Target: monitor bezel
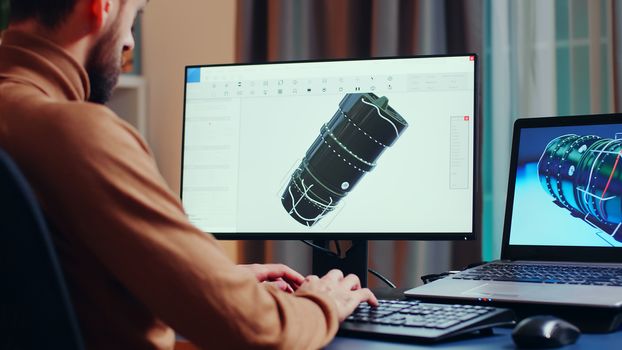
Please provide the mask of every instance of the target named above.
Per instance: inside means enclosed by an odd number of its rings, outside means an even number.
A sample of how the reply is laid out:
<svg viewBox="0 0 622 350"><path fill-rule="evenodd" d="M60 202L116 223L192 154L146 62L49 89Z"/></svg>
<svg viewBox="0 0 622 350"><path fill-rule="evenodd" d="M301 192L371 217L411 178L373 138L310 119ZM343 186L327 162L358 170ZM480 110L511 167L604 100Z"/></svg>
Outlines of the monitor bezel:
<svg viewBox="0 0 622 350"><path fill-rule="evenodd" d="M187 76L189 69L198 68L238 66L249 66L298 63L339 62L352 61L431 58L472 57L474 62L474 91L473 116L475 120L474 126L473 149L473 177L470 182L473 187L472 212L472 227L471 232L410 232L406 233L400 232L367 232L363 233L351 232L318 233L282 232L278 233L262 232L253 233L249 232L208 232L220 240L415 240L438 241L446 240L459 241L468 241L475 240L480 236L481 228L481 210L482 206L480 173L481 143L480 136L482 123L480 113L480 97L479 57L477 53L466 53L462 54L426 55L395 56L356 58L348 58L305 60L277 61L267 61L247 63L208 64L200 65L187 65L184 69L184 87L182 128L180 182L179 195L183 204L183 176L185 155L186 113Z"/></svg>
<svg viewBox="0 0 622 350"><path fill-rule="evenodd" d="M509 245L510 231L514 199L516 176L516 165L518 158L519 137L521 130L528 128L557 127L584 125L615 124L621 124L622 113L604 114L546 117L524 118L518 119L514 122L512 145L512 152L510 164L506 202L506 207L501 254L501 259L506 260L557 261L587 262L622 263L622 247L593 247L559 246L519 245Z"/></svg>

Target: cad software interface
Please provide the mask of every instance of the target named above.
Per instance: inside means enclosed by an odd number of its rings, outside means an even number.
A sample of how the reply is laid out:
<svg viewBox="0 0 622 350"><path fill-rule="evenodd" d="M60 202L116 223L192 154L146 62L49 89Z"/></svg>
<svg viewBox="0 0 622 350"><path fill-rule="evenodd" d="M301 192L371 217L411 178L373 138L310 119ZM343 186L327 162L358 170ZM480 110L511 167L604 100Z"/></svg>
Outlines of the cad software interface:
<svg viewBox="0 0 622 350"><path fill-rule="evenodd" d="M187 67L186 83L182 181L182 199L190 220L202 230L213 233L472 233L475 106L475 57L460 56L243 65Z"/></svg>
<svg viewBox="0 0 622 350"><path fill-rule="evenodd" d="M526 128L521 131L518 158L510 238L511 245L569 246L604 247L622 247L622 236L620 228L622 219L622 163L619 159L622 155L622 124L595 125L535 128Z"/></svg>

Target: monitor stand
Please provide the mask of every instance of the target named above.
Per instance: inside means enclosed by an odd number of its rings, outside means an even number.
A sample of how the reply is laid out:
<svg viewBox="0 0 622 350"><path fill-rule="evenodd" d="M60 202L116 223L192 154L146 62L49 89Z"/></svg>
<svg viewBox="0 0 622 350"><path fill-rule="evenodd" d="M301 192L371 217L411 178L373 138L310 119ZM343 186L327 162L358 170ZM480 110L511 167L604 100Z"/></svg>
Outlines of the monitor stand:
<svg viewBox="0 0 622 350"><path fill-rule="evenodd" d="M355 274L359 277L362 287L367 287L368 263L368 244L367 240L354 240L351 247L345 252L345 257L331 256L324 252L314 249L313 251L312 270L314 275L322 276L332 269L340 269L346 275L351 274ZM330 240L313 240L314 244L324 248L329 249Z"/></svg>

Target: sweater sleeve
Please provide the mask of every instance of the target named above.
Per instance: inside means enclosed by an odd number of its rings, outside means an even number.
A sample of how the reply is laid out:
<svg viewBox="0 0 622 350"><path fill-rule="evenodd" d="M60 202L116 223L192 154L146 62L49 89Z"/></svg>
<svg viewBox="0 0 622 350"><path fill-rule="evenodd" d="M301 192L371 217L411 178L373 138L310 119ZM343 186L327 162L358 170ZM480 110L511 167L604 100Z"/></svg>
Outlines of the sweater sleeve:
<svg viewBox="0 0 622 350"><path fill-rule="evenodd" d="M256 281L252 274L234 264L211 235L201 232L189 222L177 197L165 184L145 143L136 132L107 109L91 105L51 125L49 132L55 133L54 150L46 153L46 160L57 169L50 180L55 184L51 198L55 198L55 203L46 207L58 221L54 225L87 248L135 299L142 303L158 317L200 347L235 349L259 348L298 349L312 349L322 347L332 339L339 327L334 302L320 294L288 294ZM73 120L89 115L89 122Z"/></svg>

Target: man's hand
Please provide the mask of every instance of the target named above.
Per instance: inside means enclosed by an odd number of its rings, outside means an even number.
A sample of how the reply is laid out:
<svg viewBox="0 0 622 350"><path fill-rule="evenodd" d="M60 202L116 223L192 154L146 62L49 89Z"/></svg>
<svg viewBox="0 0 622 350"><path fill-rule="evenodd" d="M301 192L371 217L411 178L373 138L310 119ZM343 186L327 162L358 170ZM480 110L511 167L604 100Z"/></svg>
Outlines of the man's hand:
<svg viewBox="0 0 622 350"><path fill-rule="evenodd" d="M339 270L330 270L321 280L318 276L313 275L306 277L305 282L300 285L298 291L302 292L306 291L317 292L327 295L334 300L337 306L338 316L341 323L350 315L361 302L366 302L373 306L378 306L378 300L368 288L361 288L360 281L356 275L350 274L344 277L343 273Z"/></svg>
<svg viewBox="0 0 622 350"><path fill-rule="evenodd" d="M284 291L291 293L299 288L299 287L306 279L299 273L287 266L282 264L250 264L248 265L238 265L238 266L246 269L253 273L259 282L264 282L272 284Z"/></svg>

